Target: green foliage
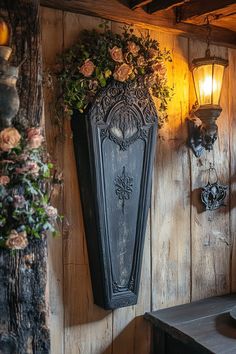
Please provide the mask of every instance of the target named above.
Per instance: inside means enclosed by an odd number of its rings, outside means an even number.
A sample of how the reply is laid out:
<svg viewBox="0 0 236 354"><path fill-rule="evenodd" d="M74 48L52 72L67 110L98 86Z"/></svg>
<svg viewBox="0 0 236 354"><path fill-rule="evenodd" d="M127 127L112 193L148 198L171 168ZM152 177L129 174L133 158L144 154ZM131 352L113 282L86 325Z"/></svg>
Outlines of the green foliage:
<svg viewBox="0 0 236 354"><path fill-rule="evenodd" d="M48 230L54 234L56 234L56 222L61 219L57 213L56 209L50 205L50 196L52 192L54 170L53 172L53 164L49 161L46 153L41 143L35 148L30 146L27 132L22 131L20 142L17 146L6 151L1 150L1 143L0 146L0 206L1 210L0 221L0 247L7 247L13 249L21 249L25 247L32 238L40 238L45 235ZM27 242L24 242L24 247L20 245L16 246L14 242L19 242L20 237L16 237L17 233L20 234L23 232L27 235ZM38 135L35 139L41 139L42 137L39 132L39 128L32 128ZM14 232L15 241L9 245L7 242ZM0 134L4 133L3 130Z"/></svg>
<svg viewBox="0 0 236 354"><path fill-rule="evenodd" d="M99 26L103 29L102 33L95 30L90 31L86 30L81 33L80 42L63 54L59 61L63 69L59 71L58 76L62 84L65 110L71 113L74 108L83 112L91 101L92 102L98 90L106 86L112 78L123 82L143 77L153 96L157 98L158 109L160 120L165 120L168 101L172 98L173 90L167 84L167 79L165 62L172 60L169 51L160 49L158 42L148 36L136 36L132 28L125 27L122 35L111 32L106 23Z"/></svg>

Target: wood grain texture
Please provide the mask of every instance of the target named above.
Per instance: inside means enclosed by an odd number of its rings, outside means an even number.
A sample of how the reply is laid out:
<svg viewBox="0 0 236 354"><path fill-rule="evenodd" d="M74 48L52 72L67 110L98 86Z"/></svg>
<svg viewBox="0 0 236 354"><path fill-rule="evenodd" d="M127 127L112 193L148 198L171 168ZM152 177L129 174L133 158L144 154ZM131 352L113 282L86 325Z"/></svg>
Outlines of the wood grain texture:
<svg viewBox="0 0 236 354"><path fill-rule="evenodd" d="M41 5L67 11L79 13L87 15L95 16L111 20L128 24L133 24L150 29L159 30L161 29L176 34L181 34L200 39L206 37L207 33L207 29L201 26L197 26L189 23L176 23L176 17L175 13L172 9L168 10L160 11L156 14L150 15L141 8L138 8L134 11L128 7L128 6L124 1L114 0L79 0L81 1L72 0L68 1L64 0L40 0ZM212 26L211 41L218 44L223 44L235 47L236 43L236 36L235 32L228 30L219 28L216 26Z"/></svg>
<svg viewBox="0 0 236 354"><path fill-rule="evenodd" d="M143 318L143 312L188 302L192 298L197 299L228 292L230 287L230 279L232 279L232 287L236 290L236 249L234 240L236 223L235 180L236 167L234 145L236 128L234 119L236 112L234 94L236 85L228 77L234 77L236 69L236 54L234 50L229 51L230 66L226 75L221 102L224 110L218 121L219 127L219 138L214 147L214 159L221 182L227 184L231 176L230 216L228 207L215 211L213 220L205 213L199 212L199 189L205 182L205 171L213 157L206 154L200 159L196 159L186 146L187 130L185 119L195 99L190 71L188 66L193 56L205 53L205 43L158 31L151 31L141 28L142 34L148 33L159 40L162 48L170 49L173 57L173 63L168 64L168 75L170 85L174 84L175 94L169 108L169 121L160 132L158 142L153 180L152 202L145 243L139 300L137 305L113 311L105 311L93 304L93 300L80 200L69 121L64 125L64 140L57 140L58 132L55 124L53 106L49 93L45 91L46 116L48 141L51 152L55 152L55 161L62 161L64 168L64 195L55 196L64 209L65 217L62 248L61 239L54 240L50 253L51 311L54 317L52 327L52 354L129 354L137 354L150 353L151 331L149 324ZM43 9L42 14L43 25L44 61L45 66L55 63L56 54L76 42L82 29L96 28L101 19L84 15ZM226 57L229 50L222 47L212 47L213 53ZM114 32L122 32L123 23L108 22ZM136 27L135 32L139 33L140 27ZM65 343L63 348L63 335Z"/></svg>
<svg viewBox="0 0 236 354"><path fill-rule="evenodd" d="M50 342L47 315L48 310L47 305L48 303L46 293L47 269L47 247L45 239L41 240L32 239L27 248L21 251L12 252L2 249L0 251L0 348L2 354L9 353L30 354L42 352L46 354L50 352ZM11 63L17 67L24 57L26 59L20 70L19 79L17 85L20 101L20 109L14 120L16 124L26 128L34 125L39 126L42 116L42 84L41 47L39 13L39 7L37 1L31 1L21 0L17 2L12 2L0 1L0 9L8 21L12 31L12 40L11 45L14 49Z"/></svg>
<svg viewBox="0 0 236 354"><path fill-rule="evenodd" d="M226 70L222 92L221 103L223 111L217 122L219 129L219 136L214 146L213 152L206 152L201 158L197 159L193 157L192 152L190 152L191 164L191 169L192 217L191 223L192 233L192 299L195 300L205 297L227 293L230 289L229 275L230 265L230 253L229 216L229 207L227 206L211 212L210 211L204 212L199 198L200 188L206 185L208 180L208 169L210 163L214 163L221 184L229 185L229 123L228 100L228 70ZM189 58L190 62L194 58L203 56L206 48L206 44L194 41L190 41L190 54ZM211 46L211 51L212 55L220 56L227 59L228 53L227 48ZM190 102L195 103L195 95L191 86L191 98Z"/></svg>
<svg viewBox="0 0 236 354"><path fill-rule="evenodd" d="M236 83L234 79L229 80L229 106L230 128L230 183L230 197L229 201L230 213L230 241L232 245L231 264L231 291L236 292L236 240L235 236L236 232L236 148L235 144L236 134L236 122L235 118L236 114L236 102L235 97L236 87ZM236 51L230 49L228 53L229 57L229 78L234 78L236 74Z"/></svg>
<svg viewBox="0 0 236 354"><path fill-rule="evenodd" d="M169 106L169 123L164 128L159 131L159 139L157 144L155 168L154 169L152 203L151 208L151 225L152 247L151 251L152 265L152 308L155 309L189 301L190 295L190 210L189 205L190 199L190 189L189 166L188 156L186 144L187 134L185 119L188 114L188 99L189 95L188 90L189 80L188 57L188 41L183 38L179 38L171 35L163 34L161 36L152 31L151 35L159 40L162 48L165 47L170 50L173 57L173 62L168 65L169 84L174 86L175 93L172 101Z"/></svg>
<svg viewBox="0 0 236 354"><path fill-rule="evenodd" d="M44 85L44 113L45 117L44 121L46 136L47 148L51 158L57 167L59 174L63 169L63 138L59 127L57 123L56 104L56 92L50 87L48 87L47 78L48 71L54 68L56 55L62 51L63 47L63 19L62 12L44 8L41 8L42 30L42 37L43 65L45 82ZM50 318L51 338L51 353L64 354L64 316L63 293L63 231L61 226L60 231L60 236L56 238L49 238L48 243L49 248L48 263L49 275L48 280L48 284L50 304ZM58 185L55 189L52 198L53 203L58 209L61 215L64 215L63 192L63 186Z"/></svg>

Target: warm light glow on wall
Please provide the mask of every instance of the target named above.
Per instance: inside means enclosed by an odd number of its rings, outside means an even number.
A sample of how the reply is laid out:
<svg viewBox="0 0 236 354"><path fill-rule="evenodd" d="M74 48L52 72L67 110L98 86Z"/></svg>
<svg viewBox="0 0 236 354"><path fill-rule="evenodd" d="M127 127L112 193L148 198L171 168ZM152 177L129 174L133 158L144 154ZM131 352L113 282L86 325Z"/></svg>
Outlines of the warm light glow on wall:
<svg viewBox="0 0 236 354"><path fill-rule="evenodd" d="M7 46L9 45L10 35L10 31L8 26L6 22L1 18L0 19L0 46Z"/></svg>
<svg viewBox="0 0 236 354"><path fill-rule="evenodd" d="M197 157L201 156L202 152L205 150L209 151L213 149L213 145L218 135L218 128L216 122L217 118L219 117L222 110L220 106L220 99L225 68L228 64L227 60L217 57L211 56L209 46L206 51L205 57L194 59L192 63L192 70L197 99L197 106L193 113L201 120L201 124L197 125L194 121L190 122L189 146L190 146Z"/></svg>

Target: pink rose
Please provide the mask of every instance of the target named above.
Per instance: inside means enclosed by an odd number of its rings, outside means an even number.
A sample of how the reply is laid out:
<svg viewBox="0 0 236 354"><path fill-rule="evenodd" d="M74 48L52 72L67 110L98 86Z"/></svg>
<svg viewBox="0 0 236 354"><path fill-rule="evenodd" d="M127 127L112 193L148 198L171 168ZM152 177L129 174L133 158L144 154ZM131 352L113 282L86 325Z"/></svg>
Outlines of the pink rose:
<svg viewBox="0 0 236 354"><path fill-rule="evenodd" d="M4 185L4 186L8 184L10 182L10 178L7 176L0 176L0 185Z"/></svg>
<svg viewBox="0 0 236 354"><path fill-rule="evenodd" d="M28 128L27 135L28 142L27 146L30 148L35 149L40 147L44 139L41 133L41 129L39 128L30 128L29 130Z"/></svg>
<svg viewBox="0 0 236 354"><path fill-rule="evenodd" d="M87 59L84 63L80 68L80 70L79 70L81 74L82 74L86 77L90 77L93 73L95 68L95 66L91 60Z"/></svg>
<svg viewBox="0 0 236 354"><path fill-rule="evenodd" d="M21 250L28 246L28 242L27 235L25 231L19 233L15 230L12 230L9 235L6 241L6 247L13 250Z"/></svg>
<svg viewBox="0 0 236 354"><path fill-rule="evenodd" d="M137 65L140 66L144 66L145 64L145 60L143 56L139 56L137 60Z"/></svg>
<svg viewBox="0 0 236 354"><path fill-rule="evenodd" d="M116 46L115 46L111 49L109 49L109 52L111 57L115 62L119 62L119 63L123 62L123 56L122 49Z"/></svg>
<svg viewBox="0 0 236 354"><path fill-rule="evenodd" d="M113 75L114 79L118 81L123 82L127 80L132 72L132 68L127 64L126 65L125 63L120 66L116 67L116 68Z"/></svg>
<svg viewBox="0 0 236 354"><path fill-rule="evenodd" d="M132 41L128 41L128 48L129 52L135 56L137 56L138 53L140 49L140 47L133 42Z"/></svg>
<svg viewBox="0 0 236 354"><path fill-rule="evenodd" d="M21 136L16 128L6 128L0 132L0 149L3 151L8 151L14 148L18 145L21 138Z"/></svg>

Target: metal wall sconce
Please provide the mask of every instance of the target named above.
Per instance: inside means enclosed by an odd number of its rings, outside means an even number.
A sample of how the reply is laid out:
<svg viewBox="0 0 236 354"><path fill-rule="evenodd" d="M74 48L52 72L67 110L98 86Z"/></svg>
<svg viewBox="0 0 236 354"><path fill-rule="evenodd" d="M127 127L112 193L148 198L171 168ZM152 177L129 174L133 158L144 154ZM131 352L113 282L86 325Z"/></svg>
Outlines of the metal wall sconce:
<svg viewBox="0 0 236 354"><path fill-rule="evenodd" d="M202 123L199 127L193 120L189 120L189 144L193 151L196 157L202 156L201 155L204 150L209 151L213 149L213 145L218 135L218 128L216 124L217 119L221 113L222 109L219 103L220 99L225 68L227 67L228 61L224 59L210 55L210 51L208 47L205 57L192 60L192 72L198 105L197 109L193 111L194 115L200 119Z"/></svg>

